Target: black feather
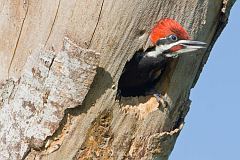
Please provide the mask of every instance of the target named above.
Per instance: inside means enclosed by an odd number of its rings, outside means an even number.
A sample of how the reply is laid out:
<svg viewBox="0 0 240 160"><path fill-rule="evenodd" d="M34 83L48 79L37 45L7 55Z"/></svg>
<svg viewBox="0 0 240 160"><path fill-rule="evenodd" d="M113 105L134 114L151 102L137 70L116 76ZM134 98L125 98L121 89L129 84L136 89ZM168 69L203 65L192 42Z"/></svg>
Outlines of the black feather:
<svg viewBox="0 0 240 160"><path fill-rule="evenodd" d="M120 78L118 86L118 90L120 95L124 97L135 96L145 96L155 85L160 76L156 78L156 73L159 71L163 72L168 61L168 58L165 57L160 55L157 58L144 56L149 50L145 51L147 52L137 52L130 61L125 64L124 70Z"/></svg>

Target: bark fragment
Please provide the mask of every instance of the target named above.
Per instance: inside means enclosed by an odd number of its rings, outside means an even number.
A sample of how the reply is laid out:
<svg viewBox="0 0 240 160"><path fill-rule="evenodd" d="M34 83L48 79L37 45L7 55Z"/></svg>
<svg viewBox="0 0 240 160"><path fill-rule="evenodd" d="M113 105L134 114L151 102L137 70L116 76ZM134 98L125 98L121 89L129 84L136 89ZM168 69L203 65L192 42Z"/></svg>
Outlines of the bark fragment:
<svg viewBox="0 0 240 160"><path fill-rule="evenodd" d="M29 149L29 147L39 148L43 146L43 143L47 136L53 135L64 115L64 111L68 108L72 108L81 105L90 87L96 73L96 69L99 61L99 54L95 53L94 51L81 48L72 42L67 38L65 37L62 50L58 53L41 48L34 51L28 59L22 73L21 77L18 81L10 80L1 83L0 91L1 95L0 100L1 100L0 121L1 128L0 133L0 159L21 159Z"/></svg>

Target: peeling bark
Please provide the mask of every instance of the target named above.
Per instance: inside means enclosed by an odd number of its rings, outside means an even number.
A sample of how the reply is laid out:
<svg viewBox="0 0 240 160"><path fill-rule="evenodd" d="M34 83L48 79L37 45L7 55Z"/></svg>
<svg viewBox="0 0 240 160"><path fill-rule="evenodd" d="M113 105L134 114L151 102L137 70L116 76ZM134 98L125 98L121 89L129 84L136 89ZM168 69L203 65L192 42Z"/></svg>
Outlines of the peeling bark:
<svg viewBox="0 0 240 160"><path fill-rule="evenodd" d="M1 128L0 135L1 139L0 144L1 148L0 153L0 159L21 159L28 151L31 147L37 149L41 148L44 144L45 139L53 134L59 126L59 124L64 115L64 111L68 108L72 108L81 105L88 91L96 73L96 68L99 61L99 54L97 54L93 51L80 48L68 39L64 39L63 49L58 53L51 51L45 50L42 48L35 50L28 59L24 68L21 76L18 81L10 80L1 83L1 91L0 89L2 103L1 104L0 121Z"/></svg>
<svg viewBox="0 0 240 160"><path fill-rule="evenodd" d="M1 0L0 5L0 30L0 65L0 159L52 159L168 159L175 143L176 139L183 127L185 117L189 109L190 103L189 96L191 88L195 84L202 69L208 58L211 48L227 22L228 16L234 0L144 0L116 0L112 1L102 0L55 0L49 1L45 0L37 1L32 0L16 1L9 1ZM158 103L154 97L134 97L122 98L121 101L116 100L118 81L125 63L132 57L135 52L142 48L147 48L150 44L148 38L150 30L156 21L165 17L174 18L185 27L193 39L204 41L208 43L208 48L201 52L190 55L182 56L167 66L167 71L157 88L163 92L169 103L167 107Z"/></svg>

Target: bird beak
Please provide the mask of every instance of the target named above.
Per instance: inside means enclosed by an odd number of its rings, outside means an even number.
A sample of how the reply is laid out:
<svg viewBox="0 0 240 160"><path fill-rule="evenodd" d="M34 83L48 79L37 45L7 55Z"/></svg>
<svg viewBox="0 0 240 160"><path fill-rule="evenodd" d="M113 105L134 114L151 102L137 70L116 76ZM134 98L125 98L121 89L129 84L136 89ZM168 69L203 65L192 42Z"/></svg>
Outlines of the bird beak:
<svg viewBox="0 0 240 160"><path fill-rule="evenodd" d="M206 43L204 42L199 41L185 40L180 40L178 45L184 46L183 47L183 48L177 51L176 50L177 55L188 52L190 52L198 50L202 48L207 48L205 47Z"/></svg>
<svg viewBox="0 0 240 160"><path fill-rule="evenodd" d="M185 40L180 40L176 42L169 45L167 49L172 47L175 46L179 45L183 47L183 48L179 50L172 53L163 54L167 57L171 57L175 58L179 56L179 55L183 53L192 52L203 48L207 48L203 45L207 45L205 44L207 43L199 41Z"/></svg>

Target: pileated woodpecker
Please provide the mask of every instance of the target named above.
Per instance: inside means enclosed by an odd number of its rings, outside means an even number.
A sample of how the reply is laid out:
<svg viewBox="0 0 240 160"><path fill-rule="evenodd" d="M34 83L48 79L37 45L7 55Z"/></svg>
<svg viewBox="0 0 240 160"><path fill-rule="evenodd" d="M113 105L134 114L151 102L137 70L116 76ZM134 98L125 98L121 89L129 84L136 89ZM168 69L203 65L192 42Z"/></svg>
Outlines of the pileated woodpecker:
<svg viewBox="0 0 240 160"><path fill-rule="evenodd" d="M154 95L159 101L160 95L154 88L156 82L160 77L166 66L169 62L183 53L190 52L203 48L206 43L198 41L191 41L189 35L186 31L179 23L172 19L167 18L159 21L153 28L150 35L150 40L155 46L143 52L137 52L130 61L126 63L124 70L120 78L118 87L119 95L124 97L135 96L139 96Z"/></svg>

